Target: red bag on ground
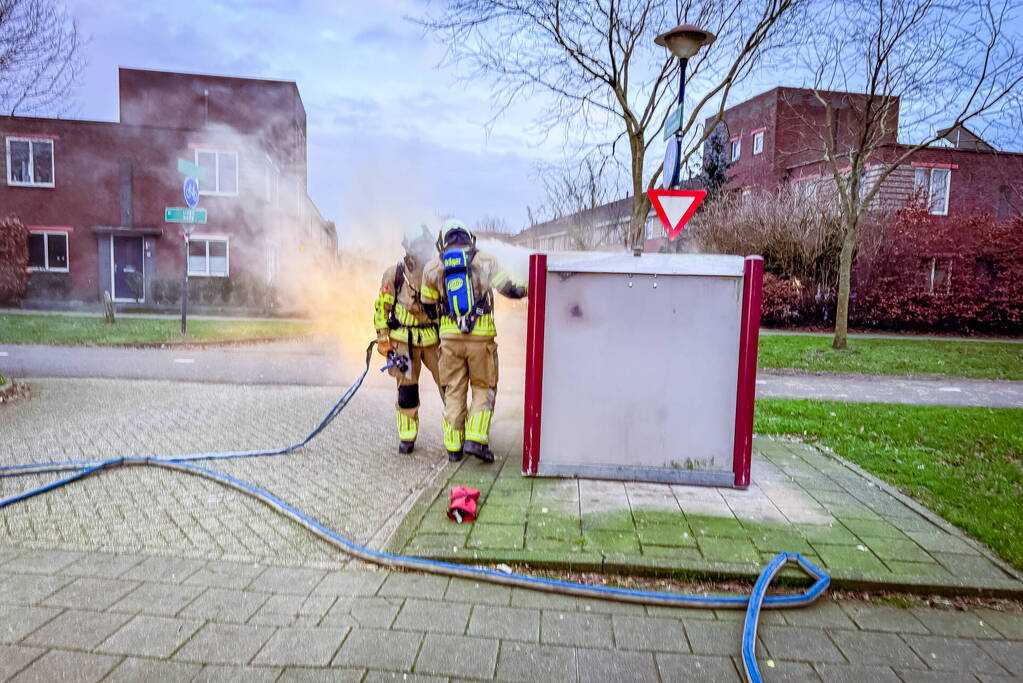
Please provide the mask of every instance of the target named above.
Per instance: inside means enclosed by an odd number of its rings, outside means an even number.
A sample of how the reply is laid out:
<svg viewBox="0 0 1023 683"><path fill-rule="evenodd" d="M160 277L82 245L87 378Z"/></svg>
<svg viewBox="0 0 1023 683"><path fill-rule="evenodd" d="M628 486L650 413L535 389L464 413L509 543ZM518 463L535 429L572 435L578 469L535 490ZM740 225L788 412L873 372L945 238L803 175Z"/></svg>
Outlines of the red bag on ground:
<svg viewBox="0 0 1023 683"><path fill-rule="evenodd" d="M480 495L480 491L470 488L461 486L451 487L450 496L450 505L447 513L449 518L459 523L466 521L475 521L477 514L477 501Z"/></svg>

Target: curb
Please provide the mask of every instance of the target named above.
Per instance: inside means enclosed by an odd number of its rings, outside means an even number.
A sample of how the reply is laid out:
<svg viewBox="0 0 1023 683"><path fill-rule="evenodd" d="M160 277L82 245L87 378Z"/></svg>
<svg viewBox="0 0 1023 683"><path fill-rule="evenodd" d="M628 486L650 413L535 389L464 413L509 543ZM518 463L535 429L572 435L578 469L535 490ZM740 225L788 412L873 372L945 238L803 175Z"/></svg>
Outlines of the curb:
<svg viewBox="0 0 1023 683"><path fill-rule="evenodd" d="M942 382L987 382L999 384L1023 384L1023 379L986 378L957 375L948 375L931 373L911 374L886 374L824 371L820 370L808 370L784 367L779 368L771 367L759 367L758 375L781 377L812 377L836 379L867 380L872 379L881 381L890 380L904 380Z"/></svg>
<svg viewBox="0 0 1023 683"><path fill-rule="evenodd" d="M221 340L217 340L182 342L129 342L108 344L60 345L61 346L87 346L93 348L123 348L146 349L171 349L210 348L252 345L264 343L298 341L310 339L316 335L310 334L304 335L295 335L271 337L261 337Z"/></svg>

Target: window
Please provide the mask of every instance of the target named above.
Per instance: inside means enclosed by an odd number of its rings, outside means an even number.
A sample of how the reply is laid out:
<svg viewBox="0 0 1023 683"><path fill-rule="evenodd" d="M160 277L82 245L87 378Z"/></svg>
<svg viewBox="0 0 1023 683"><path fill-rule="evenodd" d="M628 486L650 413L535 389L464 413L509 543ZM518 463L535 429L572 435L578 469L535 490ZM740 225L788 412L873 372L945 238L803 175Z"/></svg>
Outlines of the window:
<svg viewBox="0 0 1023 683"><path fill-rule="evenodd" d="M731 141L731 159L733 162L739 159L741 154L741 138L736 138Z"/></svg>
<svg viewBox="0 0 1023 683"><path fill-rule="evenodd" d="M265 171L265 198L270 205L275 207L279 206L280 196L280 172L268 155L267 157Z"/></svg>
<svg viewBox="0 0 1023 683"><path fill-rule="evenodd" d="M238 196L238 153L231 151L222 151L204 150L198 149L195 154L196 164L204 170L204 178L199 181L200 194Z"/></svg>
<svg viewBox="0 0 1023 683"><path fill-rule="evenodd" d="M975 259L974 272L974 276L977 283L980 287L988 288L995 285L998 269L997 263L994 259L985 257L979 257Z"/></svg>
<svg viewBox="0 0 1023 683"><path fill-rule="evenodd" d="M999 189L997 212L997 219L1000 221L1012 219L1020 213L1013 201L1013 195L1012 188L1007 185L1003 185Z"/></svg>
<svg viewBox="0 0 1023 683"><path fill-rule="evenodd" d="M29 255L28 268L35 271L69 272L68 259L68 233L64 232L40 231L31 231L28 240Z"/></svg>
<svg viewBox="0 0 1023 683"><path fill-rule="evenodd" d="M950 287L950 280L951 262L949 259L927 258L921 260L924 271L924 285L927 292L934 294L947 294Z"/></svg>
<svg viewBox="0 0 1023 683"><path fill-rule="evenodd" d="M809 179L811 180L797 181L797 187L805 199L813 199L817 197L818 193L819 181L816 179Z"/></svg>
<svg viewBox="0 0 1023 683"><path fill-rule="evenodd" d="M268 247L266 252L267 260L267 283L273 285L277 280L279 269L279 265L277 249L274 247Z"/></svg>
<svg viewBox="0 0 1023 683"><path fill-rule="evenodd" d="M760 131L753 135L753 146L752 153L755 155L763 153L764 132Z"/></svg>
<svg viewBox="0 0 1023 683"><path fill-rule="evenodd" d="M189 240L188 257L188 275L193 276L203 276L226 277L229 273L228 238L193 238Z"/></svg>
<svg viewBox="0 0 1023 683"><path fill-rule="evenodd" d="M53 141L46 139L35 139L8 137L6 141L7 165L7 185L45 187L54 187L54 174Z"/></svg>
<svg viewBox="0 0 1023 683"><path fill-rule="evenodd" d="M950 179L951 173L950 169L917 167L914 176L914 186L916 194L925 204L931 214L940 215L947 215L948 209Z"/></svg>

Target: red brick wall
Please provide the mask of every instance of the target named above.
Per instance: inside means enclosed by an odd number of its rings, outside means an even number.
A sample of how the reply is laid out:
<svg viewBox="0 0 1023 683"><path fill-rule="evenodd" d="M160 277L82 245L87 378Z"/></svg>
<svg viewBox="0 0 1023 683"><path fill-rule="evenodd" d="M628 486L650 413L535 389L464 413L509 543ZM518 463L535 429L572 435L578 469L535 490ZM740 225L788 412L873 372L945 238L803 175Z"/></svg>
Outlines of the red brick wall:
<svg viewBox="0 0 1023 683"><path fill-rule="evenodd" d="M238 197L201 195L199 205L209 211L209 222L202 231L230 235L230 269L232 277L244 271L265 279L267 241L278 241L296 250L309 239L304 227L308 218L298 219L299 206L306 213L305 114L293 84L122 70L122 115L136 124L11 117L0 117L0 151L6 136L37 135L53 138L55 188L7 186L5 157L4 176L0 183L0 212L16 214L27 226L69 226L69 262L72 299L95 301L110 284L99 280L98 241L93 226L121 226L120 169L123 162L131 163L133 227L162 229L162 236L156 240L156 278L179 277L183 269L180 229L164 222L164 207L183 205L182 177L175 168L178 157L194 161L196 146L236 150L239 155ZM268 153L281 170L280 207L271 207L265 199L265 168ZM210 86L210 118L218 123L207 127L183 125L196 116L196 100L184 95ZM230 120L231 129L219 124ZM227 99L237 94L233 106Z"/></svg>

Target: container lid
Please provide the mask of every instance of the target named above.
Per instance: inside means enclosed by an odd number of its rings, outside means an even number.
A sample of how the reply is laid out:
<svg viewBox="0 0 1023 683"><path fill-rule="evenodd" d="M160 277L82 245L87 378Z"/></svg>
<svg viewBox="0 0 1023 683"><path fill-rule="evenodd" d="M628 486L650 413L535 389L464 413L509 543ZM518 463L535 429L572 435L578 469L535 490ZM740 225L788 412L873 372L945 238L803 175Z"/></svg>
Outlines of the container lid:
<svg viewBox="0 0 1023 683"><path fill-rule="evenodd" d="M645 253L638 257L628 252L607 254L591 252L583 257L579 253L559 254L551 254L548 259L547 271L564 272L629 274L644 275L694 275L736 277L741 277L744 272L744 257L731 255L705 254L677 254Z"/></svg>

